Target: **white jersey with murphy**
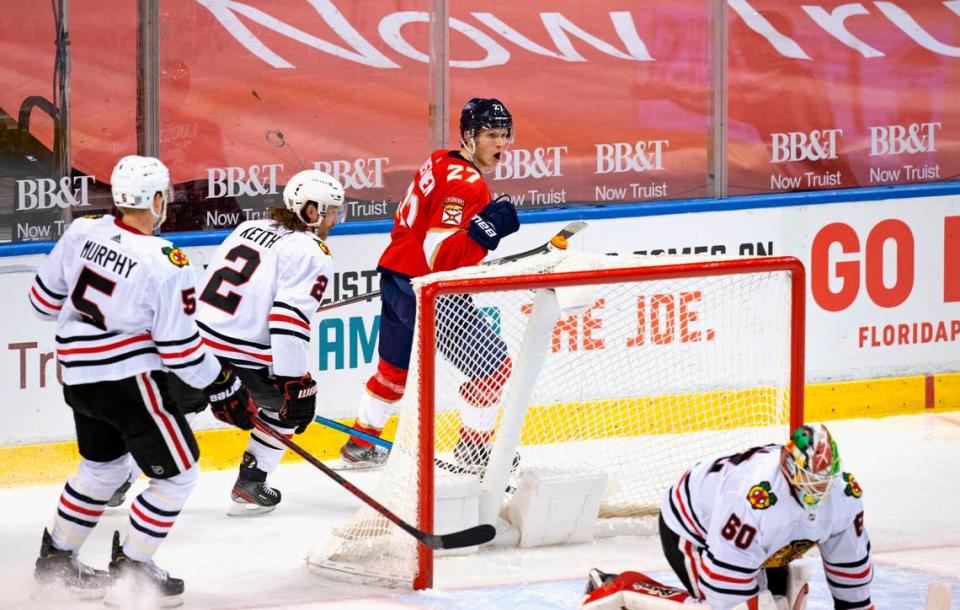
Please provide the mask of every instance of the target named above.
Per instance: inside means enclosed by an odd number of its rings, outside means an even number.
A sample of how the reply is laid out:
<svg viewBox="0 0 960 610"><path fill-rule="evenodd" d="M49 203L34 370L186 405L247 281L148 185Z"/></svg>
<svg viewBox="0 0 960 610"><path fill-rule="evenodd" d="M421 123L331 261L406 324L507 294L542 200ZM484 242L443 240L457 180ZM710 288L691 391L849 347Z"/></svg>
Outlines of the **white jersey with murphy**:
<svg viewBox="0 0 960 610"><path fill-rule="evenodd" d="M333 259L323 240L306 231L291 231L270 220L254 220L242 223L225 239L207 268L207 276L200 295L199 323L205 342L222 359L247 368L269 367L275 376L301 377L310 370L311 320L333 275Z"/></svg>
<svg viewBox="0 0 960 610"><path fill-rule="evenodd" d="M863 524L862 489L852 475L845 473L835 482L817 510L809 513L801 507L779 467L781 445L768 445L701 463L685 473L666 493L661 508L661 514L667 526L681 538L681 551L696 577L696 585L706 602L714 608L730 608L759 593L761 568L783 566L817 543L821 553L827 581L834 598L849 609L869 606L869 584L873 576L869 540Z"/></svg>
<svg viewBox="0 0 960 610"><path fill-rule="evenodd" d="M196 309L195 278L186 256L166 239L141 233L109 215L101 218L79 218L73 221L38 270L28 298L33 309L43 319L56 320L57 357L63 372L63 382L72 385L127 378L146 371L169 370L193 387L202 388L213 382L221 370L220 364L203 344L193 315Z"/></svg>

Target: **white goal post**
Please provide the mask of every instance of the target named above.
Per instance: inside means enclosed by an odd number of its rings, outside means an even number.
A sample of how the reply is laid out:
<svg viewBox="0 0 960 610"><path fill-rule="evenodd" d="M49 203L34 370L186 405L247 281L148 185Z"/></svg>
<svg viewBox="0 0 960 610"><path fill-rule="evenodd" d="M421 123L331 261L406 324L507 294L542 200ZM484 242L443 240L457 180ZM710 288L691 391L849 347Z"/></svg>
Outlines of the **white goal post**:
<svg viewBox="0 0 960 610"><path fill-rule="evenodd" d="M566 473L586 468L600 472L607 484L595 515L602 519L627 519L656 514L663 493L687 467L708 456L784 440L789 430L803 421L803 382L805 278L802 263L793 257L738 258L606 256L559 251L498 267L471 267L414 280L418 311L410 374L392 452L373 497L423 531L443 534L451 512L437 508L452 489L461 496L463 519L456 527L492 522L501 531L509 530L513 491L523 473ZM331 576L419 589L433 586L434 552L367 508L317 542L308 559L312 569ZM450 472L459 462L453 448L478 429L491 452L488 466L475 472ZM473 380L489 380L507 370L494 385L492 404L468 404L463 387Z"/></svg>

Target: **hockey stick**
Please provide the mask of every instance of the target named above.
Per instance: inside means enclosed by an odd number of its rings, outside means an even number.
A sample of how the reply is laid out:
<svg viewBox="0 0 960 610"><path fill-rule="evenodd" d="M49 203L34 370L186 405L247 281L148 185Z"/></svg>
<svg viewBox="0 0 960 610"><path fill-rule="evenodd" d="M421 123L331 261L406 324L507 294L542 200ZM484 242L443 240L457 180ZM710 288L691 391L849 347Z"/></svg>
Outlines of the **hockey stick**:
<svg viewBox="0 0 960 610"><path fill-rule="evenodd" d="M524 258L557 250L566 250L568 246L568 239L575 235L587 226L586 221L574 221L567 225L547 242L537 247L527 251L494 259L480 264L487 266L494 266L516 261ZM379 296L382 291L376 290L328 303L317 308L316 313L336 308L357 302L366 301Z"/></svg>
<svg viewBox="0 0 960 610"><path fill-rule="evenodd" d="M394 443L385 439L379 437L330 419L318 415L314 417L314 422L330 428L367 441L391 451ZM434 458L434 462L437 467L455 474L477 474L476 469L470 468L447 462L438 458Z"/></svg>
<svg viewBox="0 0 960 610"><path fill-rule="evenodd" d="M422 543L435 550L459 548L479 545L488 542L494 538L496 533L495 527L486 523L452 533L440 535L426 533L410 525L315 457L290 439L275 430L255 416L253 422L256 428L289 448L372 508Z"/></svg>

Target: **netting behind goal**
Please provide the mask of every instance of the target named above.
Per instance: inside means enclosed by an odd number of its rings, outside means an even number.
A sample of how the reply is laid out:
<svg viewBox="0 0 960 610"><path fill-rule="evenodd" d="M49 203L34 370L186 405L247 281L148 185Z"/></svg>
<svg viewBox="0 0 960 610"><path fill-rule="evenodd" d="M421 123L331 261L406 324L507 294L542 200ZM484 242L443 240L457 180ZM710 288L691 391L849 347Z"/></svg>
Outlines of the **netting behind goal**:
<svg viewBox="0 0 960 610"><path fill-rule="evenodd" d="M406 394L402 400L394 448L374 496L403 519L428 532L433 530L434 486L449 478L480 480L480 521L495 523L512 497L504 491L524 468L593 468L607 473L607 490L600 509L600 518L656 514L663 493L687 467L709 455L781 440L802 418L803 268L794 258L709 259L616 257L556 252L498 267L475 267L430 276L414 281L418 302L417 330ZM315 546L308 561L330 573L422 588L432 584L432 552L366 506ZM488 469L478 474L448 472L459 463L453 453L464 428L493 431L493 451ZM509 358L512 371L496 403L488 407L467 406L461 388L465 382L493 374Z"/></svg>

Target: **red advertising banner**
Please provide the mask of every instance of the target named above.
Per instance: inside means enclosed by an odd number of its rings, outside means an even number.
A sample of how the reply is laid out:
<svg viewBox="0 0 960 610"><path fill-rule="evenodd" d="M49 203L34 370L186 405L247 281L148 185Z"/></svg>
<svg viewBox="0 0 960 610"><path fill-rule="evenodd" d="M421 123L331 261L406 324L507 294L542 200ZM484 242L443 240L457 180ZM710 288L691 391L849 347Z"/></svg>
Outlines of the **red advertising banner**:
<svg viewBox="0 0 960 610"><path fill-rule="evenodd" d="M960 175L960 3L928 0L860 3L820 2L784 7L774 0L729 0L730 15L729 114L729 191L730 195L945 180Z"/></svg>
<svg viewBox="0 0 960 610"><path fill-rule="evenodd" d="M430 66L429 0L169 0L161 5L160 146L179 189L169 230L229 227L277 203L285 180L302 167L315 167L336 175L346 186L352 218L386 218L402 195L415 168L429 153L430 84L438 72ZM450 2L450 143L455 147L458 110L470 96L498 97L515 115L517 141L488 180L494 192L511 194L522 207L707 197L711 137L711 4L705 0L498 1L478 5ZM728 0L727 123L728 194L737 195L944 180L960 174L960 2L932 0L855 3L837 0L785 5L775 0ZM78 7L70 13L72 166L84 175L62 184L23 159L39 156L15 138L0 136L0 171L0 202L18 220L51 208L79 211L92 206L88 192L101 192L117 157L136 151L136 10L128 1L106 0L94 11ZM4 31L0 102L10 136L23 100L34 95L49 96L54 54L50 3L27 0L17 30ZM29 136L49 150L53 145L53 123L34 112Z"/></svg>

